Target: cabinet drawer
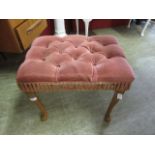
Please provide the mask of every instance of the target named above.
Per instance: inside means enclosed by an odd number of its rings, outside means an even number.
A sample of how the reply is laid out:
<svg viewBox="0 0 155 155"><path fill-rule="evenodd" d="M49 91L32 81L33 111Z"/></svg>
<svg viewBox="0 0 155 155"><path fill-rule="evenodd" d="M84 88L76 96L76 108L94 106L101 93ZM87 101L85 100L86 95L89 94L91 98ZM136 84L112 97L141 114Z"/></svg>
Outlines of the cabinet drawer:
<svg viewBox="0 0 155 155"><path fill-rule="evenodd" d="M22 44L23 48L26 49L30 46L31 42L38 36L40 35L47 26L47 21L43 19L39 19L37 20L33 19L31 20L27 20L22 24L18 27L16 29L18 35Z"/></svg>
<svg viewBox="0 0 155 155"><path fill-rule="evenodd" d="M10 19L8 20L12 28L14 28L23 22L24 22L24 19Z"/></svg>

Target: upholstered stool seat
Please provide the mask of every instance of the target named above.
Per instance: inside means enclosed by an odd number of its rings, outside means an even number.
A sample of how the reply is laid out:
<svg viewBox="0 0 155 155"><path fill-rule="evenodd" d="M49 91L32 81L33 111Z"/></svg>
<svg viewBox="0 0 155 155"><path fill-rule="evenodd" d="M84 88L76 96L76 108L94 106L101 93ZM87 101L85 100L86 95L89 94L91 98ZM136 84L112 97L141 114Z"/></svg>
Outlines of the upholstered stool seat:
<svg viewBox="0 0 155 155"><path fill-rule="evenodd" d="M45 91L53 89L108 89L117 91L122 93L129 88L130 84L134 79L134 73L131 67L128 63L123 51L115 37L109 35L95 36L88 37L80 35L70 35L62 38L55 36L43 36L38 38L33 42L31 47L27 53L25 60L21 65L17 73L17 81L21 89L22 90L27 93L36 93L40 91Z"/></svg>
<svg viewBox="0 0 155 155"><path fill-rule="evenodd" d="M47 36L45 37L41 37L36 39L33 43L31 48L27 54L24 62L18 71L17 78L18 82L50 82L73 81L100 82L100 81L109 82L130 82L134 79L133 72L126 59L122 48L118 45L117 41L114 37L108 36L94 36L86 38L85 36L68 36L63 38L59 38L55 36Z"/></svg>

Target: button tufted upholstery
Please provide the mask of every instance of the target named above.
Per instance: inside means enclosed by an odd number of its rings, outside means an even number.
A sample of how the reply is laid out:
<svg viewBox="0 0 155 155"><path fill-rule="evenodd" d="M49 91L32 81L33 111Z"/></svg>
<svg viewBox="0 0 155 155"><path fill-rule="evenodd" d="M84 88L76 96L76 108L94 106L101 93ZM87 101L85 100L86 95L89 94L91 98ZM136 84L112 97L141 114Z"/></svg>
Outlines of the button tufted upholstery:
<svg viewBox="0 0 155 155"><path fill-rule="evenodd" d="M33 42L31 47L27 53L25 60L20 67L17 73L17 82L53 82L68 81L105 82L132 82L134 79L134 74L132 69L128 63L124 54L123 50L118 43L118 41L112 36L106 35L102 35L87 37L80 35L71 35L61 38L54 36L43 36L38 38Z"/></svg>

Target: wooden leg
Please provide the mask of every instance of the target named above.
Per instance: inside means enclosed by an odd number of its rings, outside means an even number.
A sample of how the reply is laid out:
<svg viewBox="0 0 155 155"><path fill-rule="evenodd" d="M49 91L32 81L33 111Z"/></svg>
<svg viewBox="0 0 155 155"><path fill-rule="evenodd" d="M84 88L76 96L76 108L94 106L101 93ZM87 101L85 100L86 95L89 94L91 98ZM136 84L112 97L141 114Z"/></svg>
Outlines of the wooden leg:
<svg viewBox="0 0 155 155"><path fill-rule="evenodd" d="M48 118L48 113L45 108L45 107L42 103L38 96L35 94L28 94L28 95L30 99L30 101L34 102L36 104L39 109L41 113L41 119L42 121L46 121Z"/></svg>
<svg viewBox="0 0 155 155"><path fill-rule="evenodd" d="M118 93L116 92L115 92L109 106L106 112L104 119L105 122L109 123L111 120L111 116L110 116L113 109L116 104L118 103L119 99L117 97Z"/></svg>

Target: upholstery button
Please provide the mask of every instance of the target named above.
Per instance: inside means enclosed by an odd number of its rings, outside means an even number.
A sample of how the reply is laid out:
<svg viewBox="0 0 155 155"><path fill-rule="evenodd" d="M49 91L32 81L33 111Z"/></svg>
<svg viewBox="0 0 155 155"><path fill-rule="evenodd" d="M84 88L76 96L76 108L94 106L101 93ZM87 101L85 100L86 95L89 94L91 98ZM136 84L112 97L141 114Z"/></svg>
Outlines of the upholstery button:
<svg viewBox="0 0 155 155"><path fill-rule="evenodd" d="M60 67L60 65L57 65L57 67Z"/></svg>

